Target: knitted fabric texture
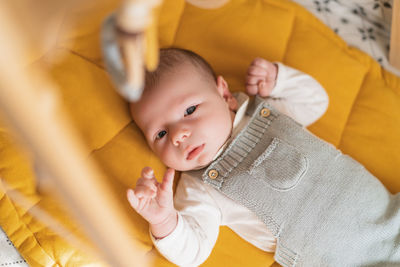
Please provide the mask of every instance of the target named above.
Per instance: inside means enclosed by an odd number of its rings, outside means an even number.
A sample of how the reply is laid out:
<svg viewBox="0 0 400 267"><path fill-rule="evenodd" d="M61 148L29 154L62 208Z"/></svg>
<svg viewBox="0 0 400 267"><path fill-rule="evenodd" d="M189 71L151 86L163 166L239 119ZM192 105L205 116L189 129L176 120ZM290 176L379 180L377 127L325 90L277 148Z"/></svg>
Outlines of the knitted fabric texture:
<svg viewBox="0 0 400 267"><path fill-rule="evenodd" d="M370 173L360 164L348 156L343 154L333 146L313 135L292 119L280 113L257 97L246 113L251 117L248 123L235 138L231 140L224 152L206 168L190 172L235 201L253 211L267 226L277 239L277 246L274 259L283 266L392 266L400 263L400 197L389 193L379 180ZM211 169L218 172L218 176L212 180L208 175ZM271 111L269 116L263 116L261 111L266 108Z"/></svg>

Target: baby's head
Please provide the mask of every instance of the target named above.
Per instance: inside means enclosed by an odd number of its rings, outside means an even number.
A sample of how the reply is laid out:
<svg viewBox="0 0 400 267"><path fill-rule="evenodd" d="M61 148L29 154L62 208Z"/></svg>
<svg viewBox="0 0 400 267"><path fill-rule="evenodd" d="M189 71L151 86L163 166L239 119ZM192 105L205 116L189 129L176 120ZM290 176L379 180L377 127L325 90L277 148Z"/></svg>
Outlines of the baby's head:
<svg viewBox="0 0 400 267"><path fill-rule="evenodd" d="M229 137L232 129L232 124L237 103L230 93L226 81L220 76L216 77L208 63L198 55L190 51L173 48L160 50L160 62L156 72L146 73L146 85L141 99L137 102L131 104L131 112L134 120L143 133L150 147L159 158L169 167L182 171L197 169L209 164Z"/></svg>

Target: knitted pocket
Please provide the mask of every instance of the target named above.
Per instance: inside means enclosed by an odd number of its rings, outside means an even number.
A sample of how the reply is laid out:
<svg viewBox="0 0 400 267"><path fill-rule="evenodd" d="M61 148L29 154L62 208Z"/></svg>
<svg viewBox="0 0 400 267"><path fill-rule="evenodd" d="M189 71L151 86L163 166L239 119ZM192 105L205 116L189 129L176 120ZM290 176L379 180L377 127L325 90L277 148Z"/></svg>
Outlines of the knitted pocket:
<svg viewBox="0 0 400 267"><path fill-rule="evenodd" d="M277 138L273 138L273 140L263 153L252 163L248 170L249 174L266 182L269 187L279 191L286 191L292 189L297 185L308 169L308 159L300 153L295 147Z"/></svg>

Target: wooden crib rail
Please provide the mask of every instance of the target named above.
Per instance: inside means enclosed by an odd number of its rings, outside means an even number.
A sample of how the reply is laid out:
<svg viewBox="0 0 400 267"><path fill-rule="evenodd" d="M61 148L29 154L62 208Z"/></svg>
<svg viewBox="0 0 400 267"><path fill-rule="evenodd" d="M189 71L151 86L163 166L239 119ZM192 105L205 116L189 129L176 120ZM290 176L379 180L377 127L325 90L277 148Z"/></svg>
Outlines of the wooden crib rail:
<svg viewBox="0 0 400 267"><path fill-rule="evenodd" d="M391 34L390 50L389 54L389 58L390 64L400 70L400 0L394 0L393 3L392 19Z"/></svg>
<svg viewBox="0 0 400 267"><path fill-rule="evenodd" d="M10 126L14 127L20 138L35 157L39 164L53 180L57 187L57 193L72 212L96 248L100 251L99 255L111 266L125 267L138 266L147 266L146 247L130 236L131 230L135 227L127 217L113 193L104 180L101 173L94 162L88 160L82 143L65 114L58 108L60 104L55 93L57 89L45 73L40 74L28 72L24 65L24 59L29 41L26 34L27 30L20 26L17 22L21 19L8 11L7 1L0 5L0 38L4 38L0 42L0 107Z"/></svg>

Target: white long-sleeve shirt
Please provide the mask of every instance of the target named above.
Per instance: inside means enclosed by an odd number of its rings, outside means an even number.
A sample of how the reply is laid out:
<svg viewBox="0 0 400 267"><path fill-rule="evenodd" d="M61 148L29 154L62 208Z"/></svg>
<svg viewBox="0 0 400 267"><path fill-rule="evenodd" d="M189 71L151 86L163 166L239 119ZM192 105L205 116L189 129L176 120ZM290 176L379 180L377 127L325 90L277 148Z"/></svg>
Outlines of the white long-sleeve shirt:
<svg viewBox="0 0 400 267"><path fill-rule="evenodd" d="M244 239L262 250L269 252L275 252L276 240L263 222L258 219L255 214L242 205L236 203L209 185L205 184L201 180L183 172L174 197L175 207L178 211L178 222L176 228L168 236L161 239L156 239L149 233L156 248L168 260L180 266L198 266L208 258L216 242L220 225L226 225ZM291 117L301 124L307 126L316 121L327 109L329 100L325 91L318 82L308 75L277 62L278 66L278 74L275 88L265 100L281 112ZM237 98L239 103L239 107L235 117L232 138L240 131L241 127L248 118L245 114L249 98L241 92Z"/></svg>

